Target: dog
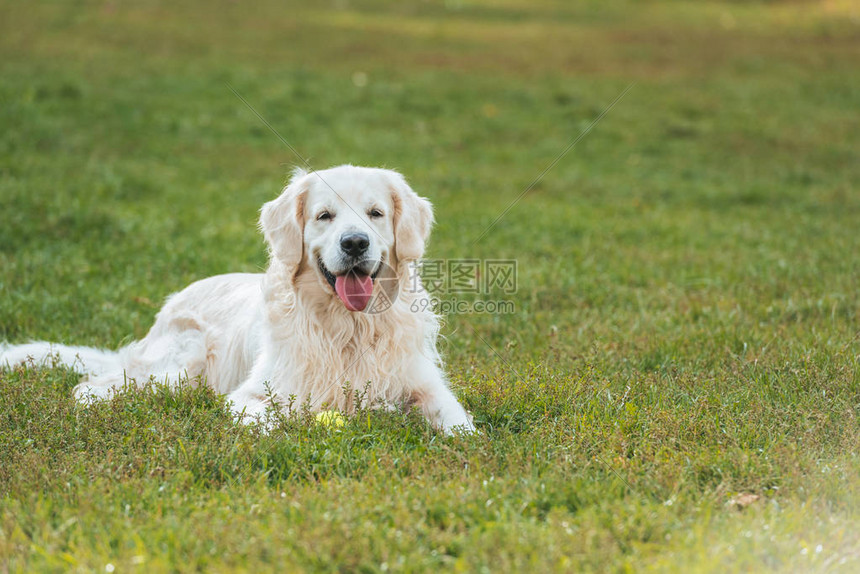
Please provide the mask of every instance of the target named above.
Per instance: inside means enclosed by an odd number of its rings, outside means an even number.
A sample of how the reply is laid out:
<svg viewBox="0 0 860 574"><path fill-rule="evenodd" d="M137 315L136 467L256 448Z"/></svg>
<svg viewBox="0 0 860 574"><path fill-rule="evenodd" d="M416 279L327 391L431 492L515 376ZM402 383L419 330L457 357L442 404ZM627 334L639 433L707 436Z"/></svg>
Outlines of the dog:
<svg viewBox="0 0 860 574"><path fill-rule="evenodd" d="M356 392L365 393L364 400L389 407L418 408L434 428L447 434L476 431L471 417L450 391L436 345L440 322L430 305L415 303L430 300L414 269L422 257L434 219L431 203L414 192L401 174L391 170L344 165L321 171L296 170L280 196L262 206L259 223L269 250L269 263L264 274L233 273L205 278L168 297L146 337L115 352L41 342L0 348L0 365L58 360L86 376L73 390L81 403L110 397L127 382L139 384L154 378L173 386L184 380L203 382L227 397L236 416L244 421L261 419L272 404L310 405L311 412L325 408L354 412Z"/></svg>

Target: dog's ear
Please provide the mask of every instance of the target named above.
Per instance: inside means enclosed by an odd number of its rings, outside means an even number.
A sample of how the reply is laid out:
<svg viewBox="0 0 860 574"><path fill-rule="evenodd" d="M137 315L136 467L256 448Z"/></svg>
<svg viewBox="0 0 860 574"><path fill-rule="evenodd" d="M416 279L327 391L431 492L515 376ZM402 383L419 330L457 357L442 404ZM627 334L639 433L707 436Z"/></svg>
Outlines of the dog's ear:
<svg viewBox="0 0 860 574"><path fill-rule="evenodd" d="M394 173L392 177L391 191L394 208L394 228L395 242L394 251L398 266L418 260L423 256L425 244L429 237L431 228L434 221L432 206L428 200L417 195L406 182L402 175Z"/></svg>
<svg viewBox="0 0 860 574"><path fill-rule="evenodd" d="M259 224L269 248L271 264L277 262L283 265L291 278L297 271L303 257L304 203L307 192L308 182L307 174L304 170L295 169L291 180L279 197L263 205L260 217Z"/></svg>

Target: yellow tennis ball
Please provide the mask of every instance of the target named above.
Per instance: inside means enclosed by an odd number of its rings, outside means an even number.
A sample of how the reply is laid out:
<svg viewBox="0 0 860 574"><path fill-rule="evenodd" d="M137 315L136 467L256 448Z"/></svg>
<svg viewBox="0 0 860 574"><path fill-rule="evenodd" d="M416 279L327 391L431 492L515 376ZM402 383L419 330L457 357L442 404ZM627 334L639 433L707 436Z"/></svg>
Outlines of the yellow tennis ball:
<svg viewBox="0 0 860 574"><path fill-rule="evenodd" d="M337 428L342 427L345 423L344 418L339 411L332 410L324 410L316 414L315 419L316 423L324 426Z"/></svg>

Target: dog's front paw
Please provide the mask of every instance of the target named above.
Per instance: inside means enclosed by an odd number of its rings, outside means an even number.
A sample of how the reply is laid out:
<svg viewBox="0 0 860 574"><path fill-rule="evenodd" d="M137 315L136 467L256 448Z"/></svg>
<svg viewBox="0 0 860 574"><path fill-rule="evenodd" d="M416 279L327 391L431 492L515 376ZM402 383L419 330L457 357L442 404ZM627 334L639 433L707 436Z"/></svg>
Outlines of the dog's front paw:
<svg viewBox="0 0 860 574"><path fill-rule="evenodd" d="M464 417L459 417L456 419L443 423L440 429L446 436L461 435L469 435L480 434L480 431L475 427L473 418L471 414L464 411L463 413Z"/></svg>
<svg viewBox="0 0 860 574"><path fill-rule="evenodd" d="M237 391L228 396L228 403L235 422L248 426L257 425L267 434L273 430L277 425L278 420L276 415L273 411L268 400L253 394L244 394Z"/></svg>

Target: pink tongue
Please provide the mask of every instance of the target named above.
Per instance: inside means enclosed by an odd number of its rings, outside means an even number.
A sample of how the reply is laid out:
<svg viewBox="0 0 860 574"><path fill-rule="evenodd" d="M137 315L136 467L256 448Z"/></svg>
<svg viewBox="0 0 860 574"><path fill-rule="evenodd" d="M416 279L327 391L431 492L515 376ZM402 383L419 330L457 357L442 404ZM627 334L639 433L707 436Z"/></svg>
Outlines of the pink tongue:
<svg viewBox="0 0 860 574"><path fill-rule="evenodd" d="M373 288L373 282L370 276L358 274L352 271L345 275L336 277L335 286L336 293L343 302L347 309L351 311L362 311L367 305L372 296Z"/></svg>

